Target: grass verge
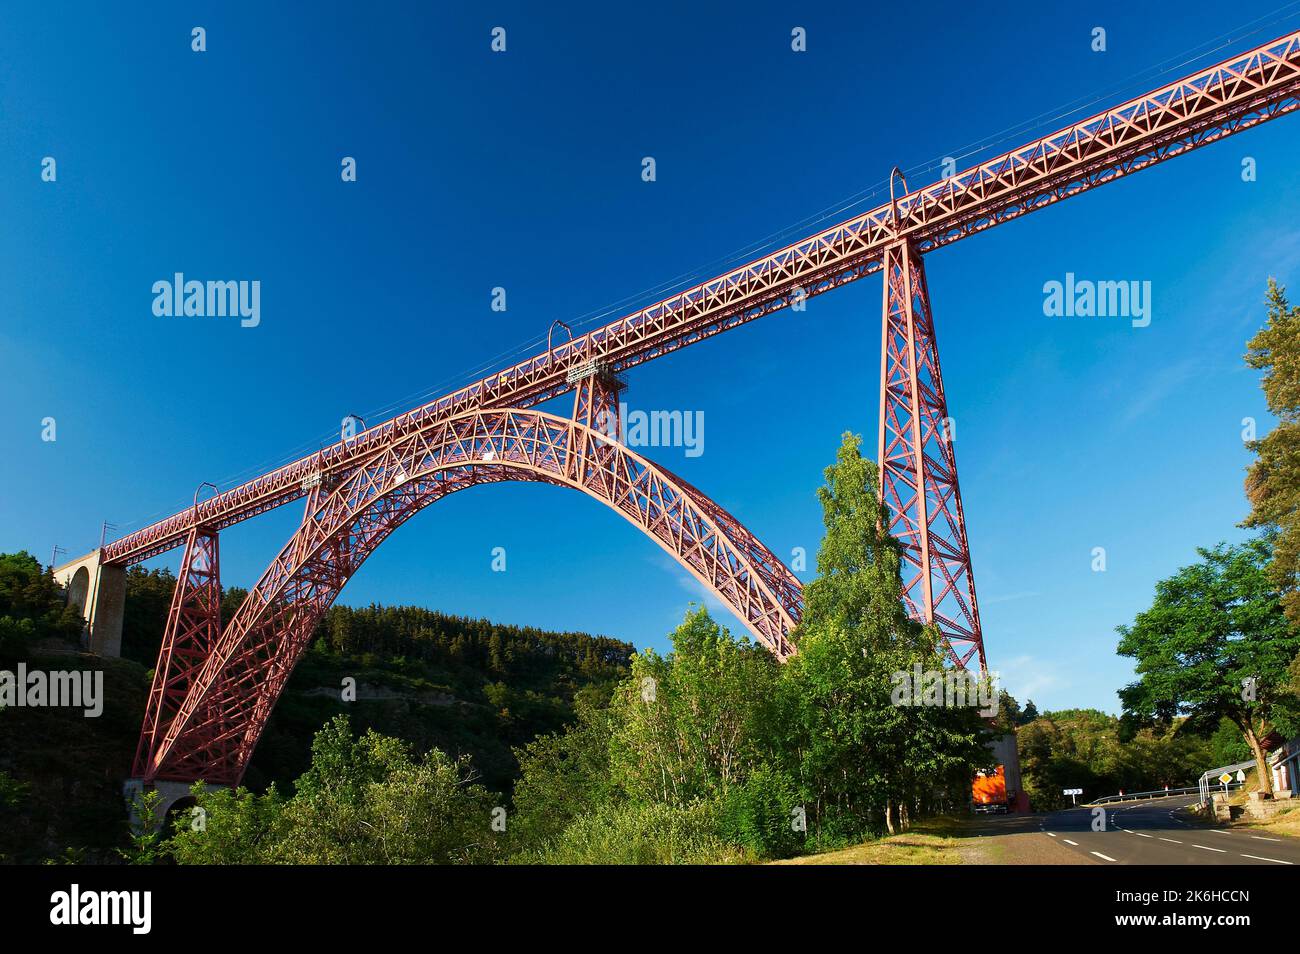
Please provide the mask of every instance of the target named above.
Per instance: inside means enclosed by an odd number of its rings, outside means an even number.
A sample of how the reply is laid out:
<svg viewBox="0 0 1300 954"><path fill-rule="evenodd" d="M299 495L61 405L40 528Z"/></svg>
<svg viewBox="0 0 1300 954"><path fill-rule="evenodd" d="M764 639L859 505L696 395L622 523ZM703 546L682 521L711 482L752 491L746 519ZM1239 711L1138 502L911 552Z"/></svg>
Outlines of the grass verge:
<svg viewBox="0 0 1300 954"><path fill-rule="evenodd" d="M919 822L908 832L882 838L844 849L779 861L773 864L826 865L954 865L963 863L960 834L964 830L962 822L955 819L940 817Z"/></svg>

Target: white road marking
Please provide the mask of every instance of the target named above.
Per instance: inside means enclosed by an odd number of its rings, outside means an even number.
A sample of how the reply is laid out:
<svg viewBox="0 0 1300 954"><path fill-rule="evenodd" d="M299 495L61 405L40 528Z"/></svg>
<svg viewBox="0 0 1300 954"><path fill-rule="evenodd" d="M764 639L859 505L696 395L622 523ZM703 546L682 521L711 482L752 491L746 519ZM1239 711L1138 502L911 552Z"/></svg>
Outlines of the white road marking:
<svg viewBox="0 0 1300 954"><path fill-rule="evenodd" d="M1177 844L1182 844L1182 842L1177 840L1161 837L1158 839L1160 840Z"/></svg>
<svg viewBox="0 0 1300 954"><path fill-rule="evenodd" d="M1132 832L1142 837L1152 838L1154 836L1140 832Z"/></svg>
<svg viewBox="0 0 1300 954"><path fill-rule="evenodd" d="M1247 854L1243 853L1241 856L1256 860L1267 861L1280 864L1291 865L1294 863L1292 862Z"/></svg>
<svg viewBox="0 0 1300 954"><path fill-rule="evenodd" d="M1213 829L1209 829L1208 832L1223 835L1229 835L1229 833L1225 831Z"/></svg>
<svg viewBox="0 0 1300 954"><path fill-rule="evenodd" d="M1051 837L1057 837L1056 834L1051 832L1047 832L1047 834Z"/></svg>
<svg viewBox="0 0 1300 954"><path fill-rule="evenodd" d="M1204 850L1220 853L1227 853L1222 849L1212 848L1195 844L1191 846L1197 848Z"/></svg>
<svg viewBox="0 0 1300 954"><path fill-rule="evenodd" d="M1078 843L1069 839L1063 839L1064 843L1074 846L1078 846Z"/></svg>
<svg viewBox="0 0 1300 954"><path fill-rule="evenodd" d="M1096 851L1089 852L1098 857L1110 862L1116 862L1116 859Z"/></svg>
<svg viewBox="0 0 1300 954"><path fill-rule="evenodd" d="M1249 836L1255 840L1261 840L1269 842L1275 842L1280 843L1282 839L1271 838L1260 836Z"/></svg>

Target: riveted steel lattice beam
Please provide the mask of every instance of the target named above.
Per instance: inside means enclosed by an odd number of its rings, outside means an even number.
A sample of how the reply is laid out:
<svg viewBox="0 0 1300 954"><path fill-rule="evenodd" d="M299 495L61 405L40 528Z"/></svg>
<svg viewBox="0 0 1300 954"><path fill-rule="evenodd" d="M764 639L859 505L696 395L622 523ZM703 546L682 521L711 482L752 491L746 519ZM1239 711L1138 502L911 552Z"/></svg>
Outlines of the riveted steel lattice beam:
<svg viewBox="0 0 1300 954"><path fill-rule="evenodd" d="M209 653L141 775L147 780L166 777L237 785L274 704L321 617L362 562L395 529L429 503L469 486L507 480L537 481L577 489L605 503L655 541L740 618L755 637L782 659L795 651L788 638L801 613L799 580L732 517L689 485L596 430L568 419L534 411L480 410L427 427L360 463L333 487L313 487L301 526L257 583Z"/></svg>
<svg viewBox="0 0 1300 954"><path fill-rule="evenodd" d="M312 475L346 471L392 442L435 422L481 407L529 407L572 389L569 371L597 361L617 373L786 307L793 299L819 294L883 269L885 250L906 237L918 253L928 252L1295 110L1300 103L1300 32L1293 32L1078 122L831 227L474 382L310 456L284 466L203 502L193 515L188 509L111 543L103 550L106 563L136 563L182 544L194 524L220 529L306 495Z"/></svg>

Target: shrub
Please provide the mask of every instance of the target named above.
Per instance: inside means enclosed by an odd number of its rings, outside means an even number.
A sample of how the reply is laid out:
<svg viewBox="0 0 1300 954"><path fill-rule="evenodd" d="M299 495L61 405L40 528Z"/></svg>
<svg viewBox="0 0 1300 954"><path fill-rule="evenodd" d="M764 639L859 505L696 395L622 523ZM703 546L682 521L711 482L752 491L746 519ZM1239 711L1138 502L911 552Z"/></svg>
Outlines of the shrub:
<svg viewBox="0 0 1300 954"><path fill-rule="evenodd" d="M721 812L721 829L726 839L758 855L767 858L787 857L796 853L803 847L805 832L795 826L795 810L800 807L798 787L787 773L764 766L753 771L743 784L732 788L724 799Z"/></svg>
<svg viewBox="0 0 1300 954"><path fill-rule="evenodd" d="M224 788L207 791L197 782L193 791L203 824L196 826L193 814L179 813L174 820L174 833L164 847L178 864L261 864L270 862L273 849L284 833L284 801L273 786L266 795L259 796L241 787L234 791Z"/></svg>
<svg viewBox="0 0 1300 954"><path fill-rule="evenodd" d="M741 863L753 860L750 854L726 841L719 831L719 805L705 801L697 801L681 807L658 803L605 805L578 818L544 850L520 860L545 864L700 864Z"/></svg>

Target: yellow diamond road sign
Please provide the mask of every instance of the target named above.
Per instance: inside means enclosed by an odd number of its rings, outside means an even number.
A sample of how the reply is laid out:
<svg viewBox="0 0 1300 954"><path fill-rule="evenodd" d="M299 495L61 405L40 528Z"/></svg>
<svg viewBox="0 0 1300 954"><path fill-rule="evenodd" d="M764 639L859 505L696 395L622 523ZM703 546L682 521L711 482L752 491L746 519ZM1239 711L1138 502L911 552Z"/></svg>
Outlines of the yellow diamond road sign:
<svg viewBox="0 0 1300 954"><path fill-rule="evenodd" d="M1231 782L1232 776L1226 772L1221 774L1219 778L1220 782L1224 784Z"/></svg>

